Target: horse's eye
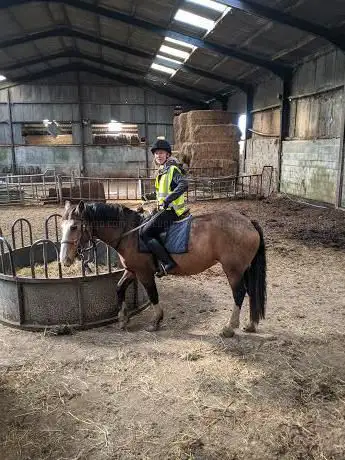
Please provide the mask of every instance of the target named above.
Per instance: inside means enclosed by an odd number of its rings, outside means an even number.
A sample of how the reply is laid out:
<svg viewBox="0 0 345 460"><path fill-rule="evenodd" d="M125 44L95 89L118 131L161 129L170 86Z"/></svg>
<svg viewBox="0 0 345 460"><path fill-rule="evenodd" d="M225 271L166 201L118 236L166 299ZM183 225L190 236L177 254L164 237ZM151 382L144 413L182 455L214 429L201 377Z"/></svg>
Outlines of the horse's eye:
<svg viewBox="0 0 345 460"><path fill-rule="evenodd" d="M75 225L71 226L70 228L72 231L77 230L77 226Z"/></svg>

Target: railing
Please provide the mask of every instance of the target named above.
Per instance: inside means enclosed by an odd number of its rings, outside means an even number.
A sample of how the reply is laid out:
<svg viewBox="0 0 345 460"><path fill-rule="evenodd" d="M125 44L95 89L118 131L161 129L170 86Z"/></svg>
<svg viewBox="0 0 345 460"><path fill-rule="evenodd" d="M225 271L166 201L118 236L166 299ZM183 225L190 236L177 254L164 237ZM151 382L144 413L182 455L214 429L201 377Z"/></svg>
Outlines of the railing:
<svg viewBox="0 0 345 460"><path fill-rule="evenodd" d="M58 177L55 172L55 170L47 170L43 173L37 174L32 174L16 175L10 174L0 177L0 205L13 204L21 204L33 202L41 202L42 200L54 202L54 198L49 196L49 189L56 189L58 184Z"/></svg>
<svg viewBox="0 0 345 460"><path fill-rule="evenodd" d="M74 202L81 200L90 201L140 201L144 195L154 192L154 177L128 178L106 178L98 177L52 176L41 175L41 182L36 182L33 177L28 182L24 182L21 176L13 176L17 183L12 184L5 182L2 196L1 192L3 184L0 184L0 204L45 203L62 203L67 200ZM232 198L269 196L272 191L273 167L265 166L260 174L247 174L221 177L207 176L195 176L188 174L189 188L187 195L188 201L204 200L224 198ZM17 187L17 195L11 195L9 187Z"/></svg>
<svg viewBox="0 0 345 460"><path fill-rule="evenodd" d="M37 268L41 272L39 277L46 278L67 278L71 276L71 273L66 274L61 265L59 259L59 253L61 238L61 215L57 214L52 214L44 221L44 229L42 233L45 237L33 241L33 235L32 226L29 220L22 218L17 220L13 223L10 231L12 244L4 237L0 235L0 274L7 275L14 277L19 274L19 276L31 277L34 280L37 276ZM86 276L96 274L112 273L120 268L120 264L115 250L99 240L85 251L83 260L80 260L73 271L73 276ZM22 276L20 270L25 267L30 269ZM55 276L51 276L51 270L56 271ZM56 266L51 267L51 262L55 262ZM92 263L92 269L90 268L89 263Z"/></svg>

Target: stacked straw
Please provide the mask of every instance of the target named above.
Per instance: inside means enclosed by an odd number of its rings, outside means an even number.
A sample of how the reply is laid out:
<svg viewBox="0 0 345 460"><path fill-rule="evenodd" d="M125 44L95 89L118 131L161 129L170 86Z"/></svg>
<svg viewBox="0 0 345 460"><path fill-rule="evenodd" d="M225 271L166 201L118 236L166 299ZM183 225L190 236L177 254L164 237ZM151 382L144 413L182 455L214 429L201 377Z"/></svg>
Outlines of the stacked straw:
<svg viewBox="0 0 345 460"><path fill-rule="evenodd" d="M174 117L174 137L175 135L174 153L182 162L188 164L191 169L198 168L202 171L214 169L219 170L218 175L226 176L238 174L239 159L239 149L240 131L237 126L231 124L232 118L232 114L227 112L207 110L186 112Z"/></svg>

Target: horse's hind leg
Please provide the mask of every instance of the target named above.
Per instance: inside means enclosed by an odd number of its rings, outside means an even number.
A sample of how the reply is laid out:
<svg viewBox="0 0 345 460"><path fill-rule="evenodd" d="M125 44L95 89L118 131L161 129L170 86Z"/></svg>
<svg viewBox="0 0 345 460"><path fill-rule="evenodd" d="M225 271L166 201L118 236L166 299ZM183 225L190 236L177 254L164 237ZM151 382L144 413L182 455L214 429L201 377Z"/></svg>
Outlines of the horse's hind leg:
<svg viewBox="0 0 345 460"><path fill-rule="evenodd" d="M247 291L246 286L246 278L245 274L241 276L237 274L232 271L225 271L226 274L233 293L235 304L233 308L229 323L223 328L222 335L225 337L233 337L234 333L234 329L239 328L240 322L240 313L243 302Z"/></svg>
<svg viewBox="0 0 345 460"><path fill-rule="evenodd" d="M153 306L154 310L154 314L151 323L145 328L147 332L152 332L157 331L162 320L164 315L163 310L159 304L159 298L155 280L154 274L147 274L143 275L138 273L137 275L139 280L143 285L146 291Z"/></svg>

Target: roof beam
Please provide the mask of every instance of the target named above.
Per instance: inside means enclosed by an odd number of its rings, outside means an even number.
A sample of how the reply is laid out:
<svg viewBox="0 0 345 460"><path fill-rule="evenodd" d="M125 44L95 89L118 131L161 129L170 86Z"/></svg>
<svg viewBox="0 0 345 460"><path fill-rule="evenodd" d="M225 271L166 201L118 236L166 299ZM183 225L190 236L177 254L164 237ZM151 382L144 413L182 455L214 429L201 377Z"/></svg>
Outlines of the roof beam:
<svg viewBox="0 0 345 460"><path fill-rule="evenodd" d="M123 65L113 62L104 59L80 52L72 50L62 52L23 61L13 64L1 69L2 72L6 72L37 64L65 58L77 58L82 59L102 65L107 66L118 71L123 71L132 74L132 75L147 76L147 72L133 67ZM219 94L211 92L195 86L186 85L169 79L168 84L189 91L194 91L207 97L207 99L216 99L221 101L225 98Z"/></svg>
<svg viewBox="0 0 345 460"><path fill-rule="evenodd" d="M63 26L54 28L28 34L22 37L16 37L0 42L0 49L4 49L9 47L18 45L32 41L53 37L73 37L101 45L108 48L152 61L156 55L143 51L107 40L84 33L84 32ZM194 73L194 74L221 82L228 85L240 88L242 91L247 92L250 86L242 82L224 77L187 64L182 64L178 69Z"/></svg>
<svg viewBox="0 0 345 460"><path fill-rule="evenodd" d="M321 25L316 24L270 7L251 0L218 0L223 4L256 16L262 17L281 24L287 25L308 33L322 38L330 42L334 45L344 50L345 50L345 35L342 35L335 33L330 29Z"/></svg>
<svg viewBox="0 0 345 460"><path fill-rule="evenodd" d="M265 68L283 78L286 72L290 68L283 63L277 60L274 62L266 57L261 57L256 53L251 53L248 51L242 50L236 47L228 47L217 44L208 40L203 39L187 34L175 31L152 23L139 18L133 17L127 14L115 11L105 7L86 2L82 0L49 0L55 3L63 3L78 9L111 19L149 31L163 37L168 37L184 41L196 47L209 50L218 54L237 59L259 67ZM37 0L0 0L0 9L30 3Z"/></svg>
<svg viewBox="0 0 345 460"><path fill-rule="evenodd" d="M70 64L59 66L22 77L17 78L15 82L10 83L0 86L0 91L12 87L36 80L53 76L66 72L78 72L82 71L94 74L120 83L128 86L129 85L143 88L144 89L149 89L169 97L178 99L179 100L201 108L206 108L208 105L204 102L198 99L190 97L173 90L166 88L162 88L152 83L145 81L122 76L115 74L112 72L97 68L88 64L77 63L75 64Z"/></svg>

